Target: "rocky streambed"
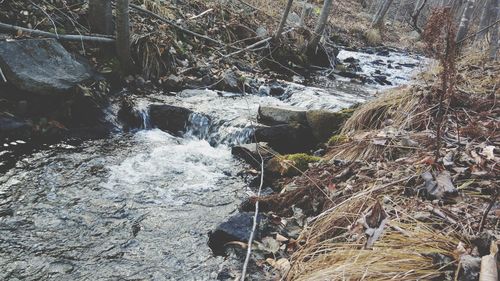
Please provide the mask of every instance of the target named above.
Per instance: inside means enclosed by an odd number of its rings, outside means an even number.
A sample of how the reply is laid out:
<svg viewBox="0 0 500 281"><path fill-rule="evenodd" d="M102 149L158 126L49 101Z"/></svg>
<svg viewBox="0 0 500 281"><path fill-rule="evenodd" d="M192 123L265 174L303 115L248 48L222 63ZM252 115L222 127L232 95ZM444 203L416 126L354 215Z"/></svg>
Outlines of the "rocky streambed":
<svg viewBox="0 0 500 281"><path fill-rule="evenodd" d="M231 154L231 147L252 142L259 129L278 152L314 151L313 147L282 147L293 135L300 139L304 134L296 128L285 128L288 122L266 122L257 119L259 108L275 108L305 114L307 127L307 114L316 110L334 112L371 98L376 90L406 83L424 59L391 51L375 53L341 52L339 56L344 67L334 72L320 74L309 85L280 81L272 82L256 79L253 93L240 93L206 90L187 90L175 93L156 93L145 95L130 95L126 90L117 96L127 96L128 106L111 103L105 117L114 128L109 137L79 142L61 142L40 147L19 135L5 139L0 154L5 173L0 176L0 263L2 280L206 280L224 279L224 257L214 255L214 247L208 245L209 233L218 230L231 232L231 222L221 225L227 219L236 215L241 201L253 192L246 177L241 173L247 166ZM312 130L308 126L313 139L322 128ZM266 115L261 112L261 116L276 116L273 110ZM389 71L389 64L400 69Z"/></svg>

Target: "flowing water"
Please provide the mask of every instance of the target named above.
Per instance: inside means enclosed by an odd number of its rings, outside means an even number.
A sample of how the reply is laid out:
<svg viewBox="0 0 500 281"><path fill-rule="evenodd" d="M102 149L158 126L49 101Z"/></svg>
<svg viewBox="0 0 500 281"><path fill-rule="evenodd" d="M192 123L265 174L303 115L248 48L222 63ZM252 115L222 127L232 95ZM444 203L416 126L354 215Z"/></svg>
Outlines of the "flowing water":
<svg viewBox="0 0 500 281"><path fill-rule="evenodd" d="M173 96L157 95L135 98L143 120L142 129L131 133L117 132L111 138L87 141L74 146L62 143L45 148L16 159L16 164L0 177L0 280L215 280L224 259L212 255L207 245L209 231L237 211L237 207L248 191L246 183L238 174L245 166L232 156L229 148L237 143L248 142L255 122L258 105L286 105L309 109L316 108L335 110L367 100L377 88L364 86L346 81L330 81L326 86L319 88L289 83L284 95L277 97L216 92L208 90L187 90ZM188 128L183 137L176 137L151 127L146 109L149 104L170 104L189 108L196 112L190 116ZM395 84L407 83L411 70L396 72L403 80L392 75ZM356 56L366 64L376 55L347 54ZM0 155L9 154L14 144L6 144ZM419 59L400 55L402 61L413 63ZM368 72L371 68L361 69Z"/></svg>

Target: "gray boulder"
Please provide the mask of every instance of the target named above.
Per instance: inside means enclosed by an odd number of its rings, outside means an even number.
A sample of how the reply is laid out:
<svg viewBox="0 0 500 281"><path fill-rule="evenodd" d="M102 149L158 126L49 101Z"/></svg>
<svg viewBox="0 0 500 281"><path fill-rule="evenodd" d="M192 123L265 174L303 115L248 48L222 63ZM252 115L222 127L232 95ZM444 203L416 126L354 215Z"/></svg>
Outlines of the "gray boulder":
<svg viewBox="0 0 500 281"><path fill-rule="evenodd" d="M231 217L225 222L221 223L213 232L209 233L209 238L208 245L212 250L215 255L225 255L226 244L233 241L248 242L249 238L253 225L253 219L254 213L248 212L239 213ZM260 227L258 228L255 237L256 239L260 239L261 235ZM258 217L258 224L260 224L262 220L262 216L260 214Z"/></svg>
<svg viewBox="0 0 500 281"><path fill-rule="evenodd" d="M189 116L194 112L186 108L168 105L150 105L149 110L150 120L153 126L157 127L160 129L168 132L175 135L180 135L184 132L189 120Z"/></svg>
<svg viewBox="0 0 500 281"><path fill-rule="evenodd" d="M54 39L29 39L25 40L5 41L0 42L0 66L4 73L8 81L20 89L38 94L49 95L64 93L80 83L91 78L92 74L87 67L75 60L73 56L60 44Z"/></svg>
<svg viewBox="0 0 500 281"><path fill-rule="evenodd" d="M296 123L306 125L307 123L306 111L298 109L292 107L282 106L278 107L272 106L260 106L258 112L258 118L260 122L266 124L270 125L285 124Z"/></svg>

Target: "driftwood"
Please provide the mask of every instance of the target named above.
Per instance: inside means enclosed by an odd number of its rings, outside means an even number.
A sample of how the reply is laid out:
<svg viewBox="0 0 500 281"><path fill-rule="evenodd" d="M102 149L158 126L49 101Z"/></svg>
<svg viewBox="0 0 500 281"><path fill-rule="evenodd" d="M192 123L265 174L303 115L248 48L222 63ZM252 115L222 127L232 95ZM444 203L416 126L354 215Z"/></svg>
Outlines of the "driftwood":
<svg viewBox="0 0 500 281"><path fill-rule="evenodd" d="M0 23L0 30L11 32L21 32L44 37L50 38L54 38L61 41L83 41L101 43L114 43L115 39L109 36L101 35L95 35L91 36L87 35L64 35L38 30L21 27L3 23Z"/></svg>

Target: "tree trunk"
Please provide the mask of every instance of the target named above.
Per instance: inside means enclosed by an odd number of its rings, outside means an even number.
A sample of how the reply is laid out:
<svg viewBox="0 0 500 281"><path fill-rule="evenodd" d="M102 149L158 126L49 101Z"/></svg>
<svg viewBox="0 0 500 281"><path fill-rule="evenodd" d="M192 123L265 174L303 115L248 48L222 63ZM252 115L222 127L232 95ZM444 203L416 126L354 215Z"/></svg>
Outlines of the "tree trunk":
<svg viewBox="0 0 500 281"><path fill-rule="evenodd" d="M482 10L479 27L480 32L478 32L475 38L476 41L479 41L483 39L488 32L488 30L480 31L485 28L489 25L490 21L490 20L495 9L495 0L487 0Z"/></svg>
<svg viewBox="0 0 500 281"><path fill-rule="evenodd" d="M399 19L400 15L400 13L403 9L405 4L405 0L400 0L398 7L395 13L394 12L393 22L395 22Z"/></svg>
<svg viewBox="0 0 500 281"><path fill-rule="evenodd" d="M333 0L325 0L321 12L320 17L318 21L311 40L307 47L310 50L315 49L319 43L327 23L333 2Z"/></svg>
<svg viewBox="0 0 500 281"><path fill-rule="evenodd" d="M456 42L459 42L463 40L467 34L470 22L471 17L474 10L474 6L475 0L468 0L464 9L463 12L458 29L458 31L456 37Z"/></svg>
<svg viewBox="0 0 500 281"><path fill-rule="evenodd" d="M490 52L490 58L493 59L497 59L497 57L499 46L499 26L497 25L492 27L491 33ZM500 0L494 0L493 7L495 8L492 14L494 21L500 20Z"/></svg>
<svg viewBox="0 0 500 281"><path fill-rule="evenodd" d="M293 0L288 0L288 2L284 12L280 23L277 31L275 35L275 37L280 37L282 33L288 18L289 13L291 9L293 2Z"/></svg>
<svg viewBox="0 0 500 281"><path fill-rule="evenodd" d="M89 17L89 21L92 32L96 33L109 35L113 33L112 18L112 9L111 0L89 0L89 12L88 10Z"/></svg>
<svg viewBox="0 0 500 281"><path fill-rule="evenodd" d="M378 7L381 0L372 0L371 3L369 11L369 13L374 13L376 11L376 7Z"/></svg>
<svg viewBox="0 0 500 281"><path fill-rule="evenodd" d="M116 46L118 58L122 69L125 73L131 72L132 64L130 48L130 31L129 8L129 0L116 0Z"/></svg>
<svg viewBox="0 0 500 281"><path fill-rule="evenodd" d="M386 14L389 9L390 5L392 4L393 0L384 0L382 4L375 15L371 24L371 27L374 28L380 28L383 24L384 19Z"/></svg>

